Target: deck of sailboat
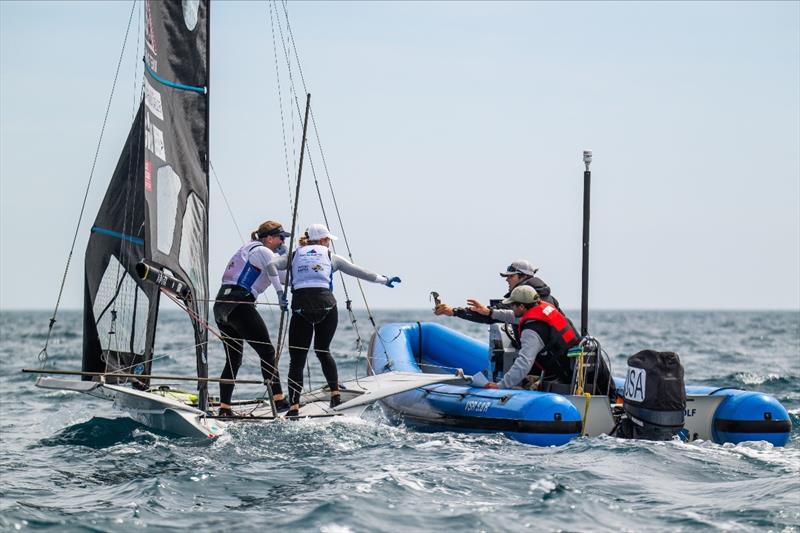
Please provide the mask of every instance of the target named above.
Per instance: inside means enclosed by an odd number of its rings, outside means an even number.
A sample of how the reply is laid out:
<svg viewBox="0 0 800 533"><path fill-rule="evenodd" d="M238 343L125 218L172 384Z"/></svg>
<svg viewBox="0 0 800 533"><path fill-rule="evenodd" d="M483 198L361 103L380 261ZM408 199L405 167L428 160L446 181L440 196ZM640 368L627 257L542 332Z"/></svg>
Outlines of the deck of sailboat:
<svg viewBox="0 0 800 533"><path fill-rule="evenodd" d="M195 395L167 385L160 385L144 391L125 385L111 384L98 381L83 381L43 376L37 379L36 385L41 388L73 391L114 402L115 407L126 412L131 418L150 428L179 436L207 438L215 438L226 432L227 423L239 421L269 421L286 418L284 412L275 413L269 398L262 397L235 401L233 417L218 417L219 403L212 402L207 411L200 410ZM433 375L405 372L390 372L381 374L352 379L341 384L342 403L334 408L329 407L330 391L325 387L308 391L301 395L301 407L297 418L327 418L346 415L359 416L372 404L388 396L435 383L462 381L460 376L439 374Z"/></svg>

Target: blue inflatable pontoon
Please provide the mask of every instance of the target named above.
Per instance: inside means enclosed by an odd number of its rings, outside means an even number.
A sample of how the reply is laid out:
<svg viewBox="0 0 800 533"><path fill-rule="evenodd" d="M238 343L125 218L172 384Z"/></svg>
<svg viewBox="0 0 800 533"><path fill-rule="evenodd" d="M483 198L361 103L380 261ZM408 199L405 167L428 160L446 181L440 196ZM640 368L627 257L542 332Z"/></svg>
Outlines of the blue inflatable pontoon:
<svg viewBox="0 0 800 533"><path fill-rule="evenodd" d="M611 433L616 425L613 407L607 396L568 395L526 390L495 390L462 385L436 384L384 398L381 402L387 414L393 419L420 429L474 432L500 432L521 442L542 446L561 445L581 435L592 436ZM734 443L759 439L781 447L788 441L792 424L787 411L775 398L758 392L721 388L688 386L683 436L691 440L700 439ZM487 344L435 323L395 323L382 326L371 341L369 354L373 371L377 373L392 371L435 373L450 373L461 368L466 376L490 370L489 348ZM625 380L615 379L617 388L621 390Z"/></svg>

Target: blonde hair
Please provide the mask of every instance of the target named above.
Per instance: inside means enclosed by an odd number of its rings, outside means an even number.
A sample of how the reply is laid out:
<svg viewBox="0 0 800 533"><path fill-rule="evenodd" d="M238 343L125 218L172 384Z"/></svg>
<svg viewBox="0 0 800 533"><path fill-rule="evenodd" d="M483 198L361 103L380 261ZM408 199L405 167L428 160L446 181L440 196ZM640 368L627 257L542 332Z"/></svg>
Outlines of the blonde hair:
<svg viewBox="0 0 800 533"><path fill-rule="evenodd" d="M282 226L280 223L272 220L268 220L259 225L256 231L251 233L251 240L259 240L263 237L259 237L260 234L264 234L268 232L276 229Z"/></svg>

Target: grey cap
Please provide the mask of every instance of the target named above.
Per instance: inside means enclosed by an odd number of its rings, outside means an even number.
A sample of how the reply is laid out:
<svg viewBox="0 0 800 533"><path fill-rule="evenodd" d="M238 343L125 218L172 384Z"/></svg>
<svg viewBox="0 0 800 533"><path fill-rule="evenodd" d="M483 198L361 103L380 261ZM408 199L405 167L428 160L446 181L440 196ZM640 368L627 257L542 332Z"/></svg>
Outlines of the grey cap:
<svg viewBox="0 0 800 533"><path fill-rule="evenodd" d="M503 300L502 303L508 305L513 303L530 304L534 304L540 302L540 297L535 289L526 285L520 286L513 289L509 297Z"/></svg>
<svg viewBox="0 0 800 533"><path fill-rule="evenodd" d="M522 274L531 276L535 275L539 268L534 267L529 261L523 259L519 259L512 262L507 268L505 272L501 272L500 275L504 277L517 274Z"/></svg>

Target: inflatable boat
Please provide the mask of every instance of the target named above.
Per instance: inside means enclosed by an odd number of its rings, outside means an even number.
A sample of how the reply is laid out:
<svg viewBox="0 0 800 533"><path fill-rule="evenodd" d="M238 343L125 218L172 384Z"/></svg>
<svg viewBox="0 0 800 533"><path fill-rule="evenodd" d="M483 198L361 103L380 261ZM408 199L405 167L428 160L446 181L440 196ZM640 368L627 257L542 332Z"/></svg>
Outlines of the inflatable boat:
<svg viewBox="0 0 800 533"><path fill-rule="evenodd" d="M614 378L614 393L599 395L477 388L468 384L436 384L422 387L382 399L381 404L390 419L423 430L450 430L468 432L498 432L525 443L542 446L562 445L579 436L594 436L613 433L620 419L622 397L615 399L616 393L623 390L625 379ZM766 441L781 447L790 439L791 423L788 412L775 398L758 392L721 388L685 386L686 403L680 435L685 440L710 440L718 443L752 441ZM491 377L492 368L489 345L435 323L395 323L382 326L371 339L369 354L372 372L378 374L390 371L430 373L451 373L460 368L467 377L480 372Z"/></svg>

